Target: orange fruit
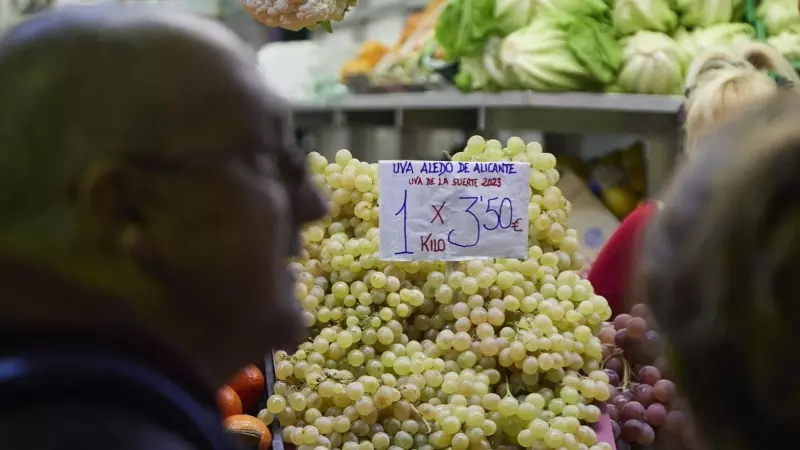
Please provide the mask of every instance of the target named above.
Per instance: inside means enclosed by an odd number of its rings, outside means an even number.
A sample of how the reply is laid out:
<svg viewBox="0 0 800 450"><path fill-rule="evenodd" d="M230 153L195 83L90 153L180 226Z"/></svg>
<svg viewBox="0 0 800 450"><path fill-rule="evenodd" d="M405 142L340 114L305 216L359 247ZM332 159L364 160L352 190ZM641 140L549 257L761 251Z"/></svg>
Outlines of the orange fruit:
<svg viewBox="0 0 800 450"><path fill-rule="evenodd" d="M229 416L223 423L226 430L230 432L236 433L256 435L261 436L264 432L268 432L268 429L265 423L255 417L248 415L241 414L237 415Z"/></svg>
<svg viewBox="0 0 800 450"><path fill-rule="evenodd" d="M249 365L239 371L228 383L239 396L241 400L245 410L252 408L259 400L264 393L265 389L265 377L258 367L254 365Z"/></svg>
<svg viewBox="0 0 800 450"><path fill-rule="evenodd" d="M241 443L249 447L258 445L259 450L267 450L271 448L272 440L272 436L266 424L261 420L253 416L240 414L228 417L224 422L224 426L227 431L236 436Z"/></svg>
<svg viewBox="0 0 800 450"><path fill-rule="evenodd" d="M242 402L239 396L233 388L229 385L225 385L219 389L217 393L217 401L220 412L224 418L226 418L237 415L241 415L243 411Z"/></svg>
<svg viewBox="0 0 800 450"><path fill-rule="evenodd" d="M268 450L272 448L272 437L271 432L267 429L262 435L259 447L259 450Z"/></svg>

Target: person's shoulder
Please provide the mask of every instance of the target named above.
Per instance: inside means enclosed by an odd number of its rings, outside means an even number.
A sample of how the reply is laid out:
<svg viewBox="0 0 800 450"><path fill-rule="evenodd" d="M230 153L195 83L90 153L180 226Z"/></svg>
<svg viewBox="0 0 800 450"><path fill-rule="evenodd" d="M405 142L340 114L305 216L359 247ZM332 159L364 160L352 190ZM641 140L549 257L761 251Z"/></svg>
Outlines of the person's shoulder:
<svg viewBox="0 0 800 450"><path fill-rule="evenodd" d="M93 400L51 399L22 409L10 411L0 414L0 448L19 450L70 450L79 448L83 450L198 450L195 446L178 434L135 410L129 409L108 400Z"/></svg>
<svg viewBox="0 0 800 450"><path fill-rule="evenodd" d="M663 202L656 200L648 200L638 205L623 221L623 223L634 223L645 222L651 218L654 214L663 208Z"/></svg>
<svg viewBox="0 0 800 450"><path fill-rule="evenodd" d="M612 251L620 247L629 247L635 245L641 233L650 220L660 209L660 202L654 201L647 201L640 204L624 218L609 240L604 248Z"/></svg>

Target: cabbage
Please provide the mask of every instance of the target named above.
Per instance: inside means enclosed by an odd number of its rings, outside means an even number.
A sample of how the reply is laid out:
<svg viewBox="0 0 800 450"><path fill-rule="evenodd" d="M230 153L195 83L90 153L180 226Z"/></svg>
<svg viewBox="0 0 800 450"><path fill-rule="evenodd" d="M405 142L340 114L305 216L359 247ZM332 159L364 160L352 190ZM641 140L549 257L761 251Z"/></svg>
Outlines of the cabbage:
<svg viewBox="0 0 800 450"><path fill-rule="evenodd" d="M761 0L756 12L758 18L764 25L766 30L769 35L777 35L784 31L791 31L800 32L800 14L796 0Z"/></svg>
<svg viewBox="0 0 800 450"><path fill-rule="evenodd" d="M744 11L744 5L742 0L676 0L675 7L680 16L681 24L686 27L706 27L717 24L726 23L737 22L742 20Z"/></svg>
<svg viewBox="0 0 800 450"><path fill-rule="evenodd" d="M448 61L455 61L464 58L478 58L482 55L484 46L488 38L495 36L504 36L525 26L530 22L534 11L533 0L450 0L438 18L435 29L436 37Z"/></svg>
<svg viewBox="0 0 800 450"><path fill-rule="evenodd" d="M510 72L521 88L545 91L595 90L600 89L613 81L621 63L621 50L618 43L613 36L613 29L589 17L575 16L552 12L537 16L529 25L507 36L501 44L499 59L504 69Z"/></svg>
<svg viewBox="0 0 800 450"><path fill-rule="evenodd" d="M623 35L627 35L635 33L642 30L657 31L667 33L671 33L676 27L678 23L678 18L676 13L671 10L670 5L670 0L617 0L614 5L612 12L612 19L614 26L619 33Z"/></svg>
<svg viewBox="0 0 800 450"><path fill-rule="evenodd" d="M490 90L491 83L489 75L483 66L482 58L478 57L472 57L470 58L462 58L459 62L459 70L454 79L454 83L457 88L463 92L479 91Z"/></svg>
<svg viewBox="0 0 800 450"><path fill-rule="evenodd" d="M532 18L534 10L533 4L533 0L496 0L494 16L500 33L506 35L527 25Z"/></svg>
<svg viewBox="0 0 800 450"><path fill-rule="evenodd" d="M664 95L682 93L685 73L690 57L679 44L667 35L659 32L641 31L623 40L623 59L622 68L618 78L617 83L625 92Z"/></svg>
<svg viewBox="0 0 800 450"><path fill-rule="evenodd" d="M534 10L537 15L541 13L546 14L552 12L557 12L579 16L587 16L597 18L602 17L607 15L609 11L609 6L607 2L603 0L533 0L534 6Z"/></svg>
<svg viewBox="0 0 800 450"><path fill-rule="evenodd" d="M500 51L502 40L495 38L490 38L486 44L482 58L483 66L493 83L503 88L508 89L514 88L515 84L512 75L504 69L500 61Z"/></svg>
<svg viewBox="0 0 800 450"><path fill-rule="evenodd" d="M490 36L499 32L494 20L495 6L495 0L450 0L437 19L435 30L436 38L448 60L455 61L463 58L476 57L481 56L486 39Z"/></svg>
<svg viewBox="0 0 800 450"><path fill-rule="evenodd" d="M702 28L689 32L684 29L679 29L674 38L678 43L690 56L694 56L703 50L713 47L722 45L729 46L752 40L755 36L755 30L751 25L744 23L729 23L716 25L706 28Z"/></svg>
<svg viewBox="0 0 800 450"><path fill-rule="evenodd" d="M485 91L493 91L514 88L513 78L501 68L498 60L498 56L501 41L499 38L490 38L487 42L484 51L480 57L464 58L460 61L459 68L459 72L454 80L456 87L465 92L478 90Z"/></svg>
<svg viewBox="0 0 800 450"><path fill-rule="evenodd" d="M800 33L786 31L775 36L768 38L767 43L776 49L786 58L790 60L800 60Z"/></svg>

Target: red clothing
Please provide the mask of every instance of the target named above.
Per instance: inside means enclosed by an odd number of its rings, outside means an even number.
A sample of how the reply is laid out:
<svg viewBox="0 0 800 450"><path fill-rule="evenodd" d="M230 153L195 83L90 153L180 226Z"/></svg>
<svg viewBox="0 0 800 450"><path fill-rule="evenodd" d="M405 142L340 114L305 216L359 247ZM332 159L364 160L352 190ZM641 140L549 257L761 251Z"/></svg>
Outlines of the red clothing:
<svg viewBox="0 0 800 450"><path fill-rule="evenodd" d="M644 202L626 217L601 250L591 267L588 278L597 294L605 297L615 316L625 311L629 305L626 304L627 296L630 285L630 275L634 267L639 243L649 220L659 208L657 202Z"/></svg>

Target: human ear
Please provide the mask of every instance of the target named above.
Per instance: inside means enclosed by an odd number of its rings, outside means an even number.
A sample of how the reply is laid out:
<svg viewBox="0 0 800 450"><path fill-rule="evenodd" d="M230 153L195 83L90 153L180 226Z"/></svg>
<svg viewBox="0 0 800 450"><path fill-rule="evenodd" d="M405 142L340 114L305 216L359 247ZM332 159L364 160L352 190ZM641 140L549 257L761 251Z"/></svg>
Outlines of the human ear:
<svg viewBox="0 0 800 450"><path fill-rule="evenodd" d="M140 246L142 240L141 231L143 217L141 205L146 192L145 185L141 171L117 161L102 161L90 164L78 179L75 190L78 218L85 236L111 251L130 251L132 246Z"/></svg>

